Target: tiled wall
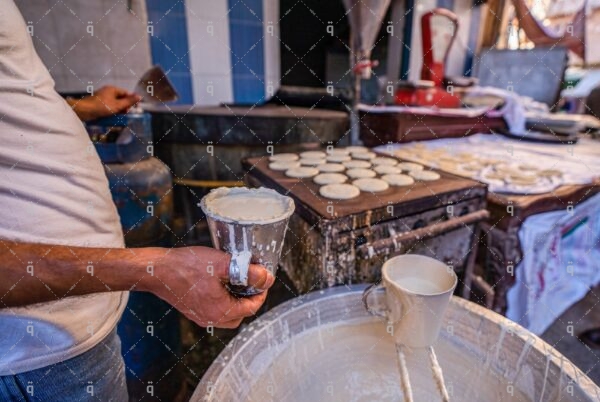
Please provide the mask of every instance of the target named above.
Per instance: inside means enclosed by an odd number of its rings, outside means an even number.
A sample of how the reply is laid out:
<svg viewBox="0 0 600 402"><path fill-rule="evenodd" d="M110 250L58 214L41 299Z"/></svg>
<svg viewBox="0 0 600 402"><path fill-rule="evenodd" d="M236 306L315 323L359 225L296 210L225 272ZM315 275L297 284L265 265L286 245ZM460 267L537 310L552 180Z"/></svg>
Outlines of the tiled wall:
<svg viewBox="0 0 600 402"><path fill-rule="evenodd" d="M26 18L34 27L36 49L54 76L59 92L83 92L90 81L95 85L112 84L132 89L143 72L153 64L161 64L180 95L178 103L206 105L235 102L253 104L265 101L279 87L281 74L280 69L279 2L274 0L132 0L132 11L127 10L127 1L99 0L88 1L82 0L15 0ZM94 35L88 34L88 21L92 21Z"/></svg>
<svg viewBox="0 0 600 402"><path fill-rule="evenodd" d="M15 0L25 19L33 28L33 40L38 53L50 71L56 83L57 90L61 92L84 92L90 81L95 86L111 84L133 89L138 78L151 65L150 53L146 31L146 5L144 0L133 0L131 13L126 6L126 2L70 0L55 1L45 0Z"/></svg>
<svg viewBox="0 0 600 402"><path fill-rule="evenodd" d="M186 9L184 1L146 0L148 11L148 23L153 26L153 34L149 36L153 63L161 65L165 70L169 79L176 89L179 95L177 103L192 104L194 99L192 88L191 67L189 53Z"/></svg>
<svg viewBox="0 0 600 402"><path fill-rule="evenodd" d="M228 0L230 11L229 21L230 27L230 38L232 73L234 100L238 103L245 103L252 104L264 101L265 89L265 77L263 19L263 5L262 0L246 0L242 2L238 0Z"/></svg>
<svg viewBox="0 0 600 402"><path fill-rule="evenodd" d="M453 0L437 0L437 7L449 9L451 10L454 9L455 5L455 1ZM459 0L459 2L466 3L465 1L461 0Z"/></svg>
<svg viewBox="0 0 600 402"><path fill-rule="evenodd" d="M231 67L229 21L227 0L186 0L186 13L187 21L193 91L195 104L210 105L233 102L233 91Z"/></svg>
<svg viewBox="0 0 600 402"><path fill-rule="evenodd" d="M185 0L192 83L195 104L207 105L234 102L252 104L262 102L279 87L280 73L279 2L274 0Z"/></svg>
<svg viewBox="0 0 600 402"><path fill-rule="evenodd" d="M266 97L270 98L280 85L281 78L280 37L280 12L279 1L267 0L263 0L263 21L264 49Z"/></svg>

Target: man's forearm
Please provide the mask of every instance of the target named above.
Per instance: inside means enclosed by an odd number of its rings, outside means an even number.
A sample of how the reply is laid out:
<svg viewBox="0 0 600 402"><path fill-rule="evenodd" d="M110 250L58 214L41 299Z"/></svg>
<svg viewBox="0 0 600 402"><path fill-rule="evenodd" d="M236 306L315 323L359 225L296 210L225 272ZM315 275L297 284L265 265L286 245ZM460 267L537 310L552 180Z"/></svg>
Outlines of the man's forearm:
<svg viewBox="0 0 600 402"><path fill-rule="evenodd" d="M17 243L2 241L0 245L0 272L2 273L0 283L0 308L57 300L66 297L102 292L132 290L149 290L144 288L144 278L149 275L147 269L153 258L160 255L159 249L108 249Z"/></svg>
<svg viewBox="0 0 600 402"><path fill-rule="evenodd" d="M103 292L133 290L148 291L161 298L201 326L214 325L225 328L236 328L244 317L256 314L266 297L266 292L246 298L234 298L224 285L227 281L231 256L223 251L205 247L116 249L16 243L0 240L0 308L21 306L58 300L68 297ZM275 278L262 266L251 264L248 273L248 284L264 291L273 285Z"/></svg>

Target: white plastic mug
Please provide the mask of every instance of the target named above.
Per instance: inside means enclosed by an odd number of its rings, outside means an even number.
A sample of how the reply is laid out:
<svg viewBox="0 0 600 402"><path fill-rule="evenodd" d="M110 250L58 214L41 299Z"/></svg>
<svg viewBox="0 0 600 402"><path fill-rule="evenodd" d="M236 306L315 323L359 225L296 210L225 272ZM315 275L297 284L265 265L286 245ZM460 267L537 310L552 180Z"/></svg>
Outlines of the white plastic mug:
<svg viewBox="0 0 600 402"><path fill-rule="evenodd" d="M428 347L435 343L439 334L444 314L458 281L456 274L452 268L437 260L425 256L408 254L394 257L385 262L382 268L382 282L377 285L372 285L366 289L363 295L363 301L367 309L371 314L386 317L393 326L393 333L396 343L416 348Z"/></svg>

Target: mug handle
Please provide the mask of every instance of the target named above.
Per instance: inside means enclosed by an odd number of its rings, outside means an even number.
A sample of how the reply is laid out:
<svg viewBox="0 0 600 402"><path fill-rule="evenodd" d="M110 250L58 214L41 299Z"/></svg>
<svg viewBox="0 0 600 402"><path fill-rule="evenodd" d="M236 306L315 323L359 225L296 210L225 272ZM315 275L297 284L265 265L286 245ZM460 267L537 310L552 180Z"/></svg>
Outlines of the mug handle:
<svg viewBox="0 0 600 402"><path fill-rule="evenodd" d="M362 300L365 307L368 312L373 315L381 317L388 317L388 308L383 297L385 294L385 288L382 283L377 284L373 284L366 288L363 293Z"/></svg>
<svg viewBox="0 0 600 402"><path fill-rule="evenodd" d="M231 258L229 266L229 282L231 285L244 286L248 286L248 272L252 255L250 251L244 251L240 252L236 252L231 254Z"/></svg>

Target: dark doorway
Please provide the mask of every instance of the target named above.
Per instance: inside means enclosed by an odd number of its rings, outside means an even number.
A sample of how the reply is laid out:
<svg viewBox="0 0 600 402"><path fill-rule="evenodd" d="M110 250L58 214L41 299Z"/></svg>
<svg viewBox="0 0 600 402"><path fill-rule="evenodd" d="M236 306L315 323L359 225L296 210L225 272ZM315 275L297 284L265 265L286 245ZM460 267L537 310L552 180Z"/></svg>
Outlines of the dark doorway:
<svg viewBox="0 0 600 402"><path fill-rule="evenodd" d="M337 51L348 54L346 48L349 36L349 29L344 7L341 0L304 0L300 2L296 0L280 0L280 7L281 63L282 85L322 87L326 86L326 66L327 52ZM333 36L326 31L329 24L333 25Z"/></svg>

